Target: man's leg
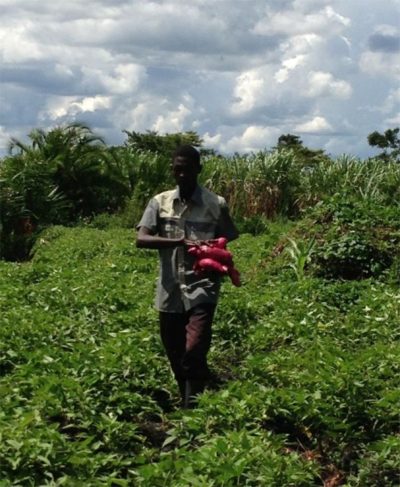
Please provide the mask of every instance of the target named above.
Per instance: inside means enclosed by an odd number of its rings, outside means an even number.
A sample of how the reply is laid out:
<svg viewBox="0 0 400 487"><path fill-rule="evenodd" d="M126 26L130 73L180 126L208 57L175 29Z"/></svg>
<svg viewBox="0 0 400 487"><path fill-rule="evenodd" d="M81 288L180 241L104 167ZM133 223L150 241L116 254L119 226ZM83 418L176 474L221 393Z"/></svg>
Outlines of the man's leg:
<svg viewBox="0 0 400 487"><path fill-rule="evenodd" d="M182 313L170 313L160 312L159 316L160 326L160 336L172 369L173 373L178 384L182 400L184 400L185 392L185 385L186 377L182 365L182 359L185 353L186 343L186 331L185 327L187 322L186 314Z"/></svg>
<svg viewBox="0 0 400 487"><path fill-rule="evenodd" d="M182 359L182 365L186 378L185 407L193 407L195 404L195 397L204 390L205 384L208 379L210 374L207 362L207 354L210 348L212 333L212 323L216 305L208 303L194 307L187 312L186 337L185 352Z"/></svg>

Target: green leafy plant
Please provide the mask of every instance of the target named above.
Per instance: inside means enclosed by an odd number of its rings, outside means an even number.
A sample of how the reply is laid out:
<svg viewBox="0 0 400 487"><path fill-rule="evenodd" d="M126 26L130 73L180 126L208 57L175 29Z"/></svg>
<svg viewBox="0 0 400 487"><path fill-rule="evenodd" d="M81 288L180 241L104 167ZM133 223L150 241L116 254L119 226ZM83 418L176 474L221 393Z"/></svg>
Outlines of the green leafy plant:
<svg viewBox="0 0 400 487"><path fill-rule="evenodd" d="M310 241L306 242L296 242L293 238L288 237L288 239L290 246L285 247L286 252L290 258L289 266L295 273L297 280L301 280L304 278L306 265L310 262L315 243L315 238L310 239Z"/></svg>

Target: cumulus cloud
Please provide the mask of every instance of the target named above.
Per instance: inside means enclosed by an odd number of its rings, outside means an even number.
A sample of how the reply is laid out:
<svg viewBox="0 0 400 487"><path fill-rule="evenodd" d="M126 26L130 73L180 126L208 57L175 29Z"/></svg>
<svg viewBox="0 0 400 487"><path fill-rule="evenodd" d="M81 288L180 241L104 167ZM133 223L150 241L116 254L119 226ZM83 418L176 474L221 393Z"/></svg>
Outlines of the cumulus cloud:
<svg viewBox="0 0 400 487"><path fill-rule="evenodd" d="M306 58L304 54L300 54L295 56L288 59L282 61L282 67L275 73L274 78L277 83L283 83L288 79L290 71L294 70L295 68L304 64Z"/></svg>
<svg viewBox="0 0 400 487"><path fill-rule="evenodd" d="M254 152L269 147L275 143L279 132L275 127L256 126L249 126L240 134L234 136L222 144L223 149L228 152L243 151L247 153Z"/></svg>
<svg viewBox="0 0 400 487"><path fill-rule="evenodd" d="M42 48L29 33L30 27L35 24L31 21L27 21L21 25L16 22L13 25L5 26L0 30L0 58L2 63L17 63L40 60L45 58L45 53Z"/></svg>
<svg viewBox="0 0 400 487"><path fill-rule="evenodd" d="M191 114L191 110L183 104L180 104L177 109L170 112L165 115L159 115L153 125L154 130L161 133L176 132L184 131L185 121L190 114Z"/></svg>
<svg viewBox="0 0 400 487"><path fill-rule="evenodd" d="M253 108L262 95L264 88L265 81L261 73L255 70L242 73L242 74L237 77L236 85L234 91L235 102L233 106L233 111L238 112L247 111Z"/></svg>
<svg viewBox="0 0 400 487"><path fill-rule="evenodd" d="M393 53L383 52L379 52L366 51L361 55L360 62L360 67L361 71L371 76L389 78L400 79L400 65L397 58L393 56Z"/></svg>
<svg viewBox="0 0 400 487"><path fill-rule="evenodd" d="M350 19L343 16L338 13L330 6L326 7L318 11L304 14L301 10L285 10L278 12L271 12L267 10L266 16L255 24L254 28L254 32L261 35L270 34L303 35L309 33L331 35L342 32L342 30L350 24ZM295 4L294 6L300 6Z"/></svg>
<svg viewBox="0 0 400 487"><path fill-rule="evenodd" d="M216 148L218 147L221 141L221 134L219 133L215 135L212 135L207 132L203 135L203 140L207 147Z"/></svg>
<svg viewBox="0 0 400 487"><path fill-rule="evenodd" d="M315 134L328 133L332 132L332 127L330 123L323 117L319 116L315 116L312 120L299 124L295 128L296 132L302 133Z"/></svg>
<svg viewBox="0 0 400 487"><path fill-rule="evenodd" d="M352 95L352 88L350 84L343 80L335 80L331 73L317 71L309 73L308 80L308 88L305 94L310 97L331 96L345 99Z"/></svg>
<svg viewBox="0 0 400 487"><path fill-rule="evenodd" d="M90 68L83 67L82 72L84 79L84 83L89 86L95 86L97 90L120 95L134 92L138 88L139 84L145 77L145 70L142 66L131 63L119 63L114 66L110 66L108 70L90 67Z"/></svg>
<svg viewBox="0 0 400 487"><path fill-rule="evenodd" d="M76 97L54 97L48 100L46 109L40 113L39 117L43 120L49 119L53 121L67 117L74 119L81 114L89 112L94 112L98 110L104 110L110 108L112 102L110 97L100 95L93 97L87 97L80 99Z"/></svg>
<svg viewBox="0 0 400 487"><path fill-rule="evenodd" d="M250 0L244 3L227 0L194 0L186 4L179 0L94 0L88 4L77 0L61 3L48 0L2 0L3 21L0 27L0 104L0 138L28 133L35 126L47 127L69 121L82 120L99 130L109 143L121 143L123 130L170 132L184 130L196 130L206 143L222 151L250 151L276 144L279 134L298 132L304 136L305 142L316 141L331 152L341 152L343 147L367 153L366 134L397 121L399 64L397 60L399 36L398 9L394 0L382 4L379 0L370 0L367 14L360 19L361 0L350 2L343 0Z"/></svg>

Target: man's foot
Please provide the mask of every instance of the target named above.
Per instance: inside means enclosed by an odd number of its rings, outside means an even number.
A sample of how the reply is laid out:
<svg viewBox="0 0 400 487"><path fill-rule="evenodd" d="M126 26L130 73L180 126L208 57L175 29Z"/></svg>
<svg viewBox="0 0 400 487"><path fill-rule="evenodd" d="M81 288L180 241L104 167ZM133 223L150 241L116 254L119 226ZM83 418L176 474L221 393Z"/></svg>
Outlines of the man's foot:
<svg viewBox="0 0 400 487"><path fill-rule="evenodd" d="M197 403L197 396L204 391L205 385L205 380L186 380L185 385L185 394L183 404L183 409L192 409L196 407Z"/></svg>

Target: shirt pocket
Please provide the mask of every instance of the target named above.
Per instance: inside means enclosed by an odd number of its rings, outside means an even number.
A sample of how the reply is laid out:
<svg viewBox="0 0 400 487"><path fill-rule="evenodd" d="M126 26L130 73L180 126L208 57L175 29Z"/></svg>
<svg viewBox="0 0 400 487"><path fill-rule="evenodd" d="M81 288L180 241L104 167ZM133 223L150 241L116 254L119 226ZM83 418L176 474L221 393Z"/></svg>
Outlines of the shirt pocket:
<svg viewBox="0 0 400 487"><path fill-rule="evenodd" d="M185 222L185 234L187 239L194 240L203 240L214 239L216 231L216 226L217 228L216 222L206 221L191 221L189 220Z"/></svg>
<svg viewBox="0 0 400 487"><path fill-rule="evenodd" d="M160 236L168 238L184 238L184 231L181 227L178 219L168 218L160 218Z"/></svg>

